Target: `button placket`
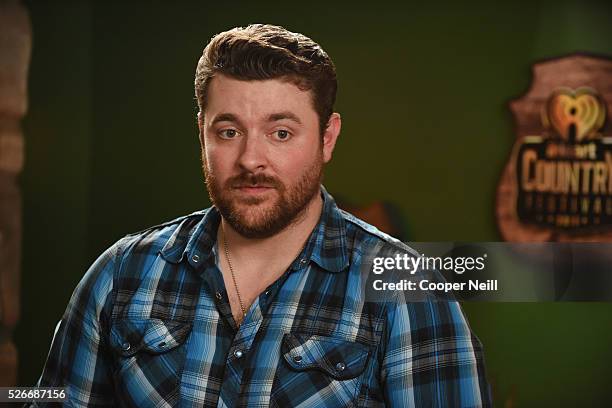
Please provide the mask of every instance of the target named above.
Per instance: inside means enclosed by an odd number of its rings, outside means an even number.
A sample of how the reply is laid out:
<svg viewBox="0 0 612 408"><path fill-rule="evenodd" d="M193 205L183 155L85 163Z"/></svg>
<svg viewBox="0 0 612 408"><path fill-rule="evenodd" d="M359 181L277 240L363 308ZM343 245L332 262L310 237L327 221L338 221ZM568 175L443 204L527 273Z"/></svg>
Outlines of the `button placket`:
<svg viewBox="0 0 612 408"><path fill-rule="evenodd" d="M259 296L254 301L250 308L246 318L243 321L234 337L228 354L226 358L226 365L232 368L226 370L222 386L220 392L221 398L226 402L230 402L228 406L234 406L231 402L235 400L236 396L239 394L247 361L250 358L248 354L253 346L254 340L261 325L263 318L259 301Z"/></svg>

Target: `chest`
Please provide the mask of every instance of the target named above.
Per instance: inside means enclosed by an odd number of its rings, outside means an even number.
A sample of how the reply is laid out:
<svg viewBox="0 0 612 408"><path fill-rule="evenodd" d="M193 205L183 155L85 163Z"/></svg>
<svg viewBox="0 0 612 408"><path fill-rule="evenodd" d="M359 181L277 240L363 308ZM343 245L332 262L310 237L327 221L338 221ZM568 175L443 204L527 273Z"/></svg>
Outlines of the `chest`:
<svg viewBox="0 0 612 408"><path fill-rule="evenodd" d="M292 274L265 293L256 296L242 324L237 328L227 320L231 309L228 300L218 297L219 288L212 282L203 282L196 290L193 286L188 300L174 296L174 303L152 296L151 314L140 319L127 318L135 314L128 313L114 321L110 345L115 354L114 381L127 406L169 405L174 406L308 406L308 400L331 398L336 402L341 401L349 405L358 400L364 386L376 388L377 353L382 331L381 308L375 304L366 303L347 288L352 284L349 277L322 273L305 268ZM141 308L126 303L122 311ZM185 308L183 313L178 313L177 304Z"/></svg>

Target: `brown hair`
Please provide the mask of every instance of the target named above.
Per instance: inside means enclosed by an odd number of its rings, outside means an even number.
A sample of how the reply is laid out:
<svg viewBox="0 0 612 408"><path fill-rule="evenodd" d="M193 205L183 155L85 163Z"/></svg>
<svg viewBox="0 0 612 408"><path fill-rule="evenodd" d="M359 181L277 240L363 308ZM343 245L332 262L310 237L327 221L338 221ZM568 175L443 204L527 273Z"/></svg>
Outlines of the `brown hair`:
<svg viewBox="0 0 612 408"><path fill-rule="evenodd" d="M195 93L200 111L204 111L208 87L215 74L219 73L243 80L258 80L284 78L296 84L301 90L312 90L313 106L319 117L319 127L322 135L333 112L337 88L335 66L324 50L311 39L301 34L291 32L279 26L260 24L252 24L245 28L239 27L215 35L205 48L197 66L195 80Z"/></svg>

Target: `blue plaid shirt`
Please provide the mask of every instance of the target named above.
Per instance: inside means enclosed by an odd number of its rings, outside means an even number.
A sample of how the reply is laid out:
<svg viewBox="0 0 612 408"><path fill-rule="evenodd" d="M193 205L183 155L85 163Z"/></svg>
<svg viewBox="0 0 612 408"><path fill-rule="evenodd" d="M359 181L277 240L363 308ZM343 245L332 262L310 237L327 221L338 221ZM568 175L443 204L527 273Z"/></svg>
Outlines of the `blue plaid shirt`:
<svg viewBox="0 0 612 408"><path fill-rule="evenodd" d="M485 378L482 345L471 331L458 303L451 301L430 301L406 302L401 292L370 302L363 292L369 275L363 271L368 253L390 251L410 251L406 246L340 209L323 188L324 205L321 217L301 253L282 276L254 301L240 327L236 327L215 254L216 232L221 217L215 207L124 237L99 257L78 285L54 336L48 359L38 385L67 387L68 406L191 407L311 407L432 406L467 407L490 406L490 392Z"/></svg>

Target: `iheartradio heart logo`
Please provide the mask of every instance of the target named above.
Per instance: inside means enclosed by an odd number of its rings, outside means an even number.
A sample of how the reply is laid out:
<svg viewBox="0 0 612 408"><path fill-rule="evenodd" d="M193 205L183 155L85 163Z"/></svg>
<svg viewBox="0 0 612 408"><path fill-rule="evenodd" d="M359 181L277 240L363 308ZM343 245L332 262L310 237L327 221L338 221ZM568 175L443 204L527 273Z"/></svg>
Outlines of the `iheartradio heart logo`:
<svg viewBox="0 0 612 408"><path fill-rule="evenodd" d="M569 88L560 88L553 92L549 99L542 119L544 124L553 128L559 136L570 143L581 142L593 138L604 124L605 119L606 107L604 102L601 98L593 89L587 87L583 87L576 90Z"/></svg>

